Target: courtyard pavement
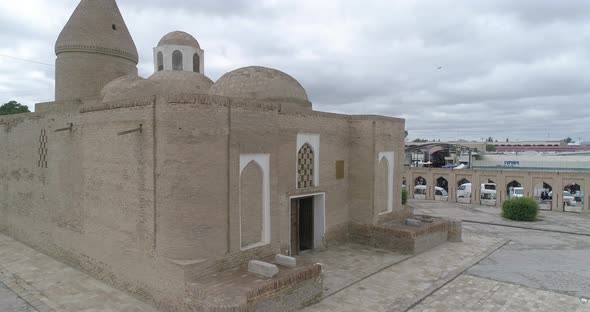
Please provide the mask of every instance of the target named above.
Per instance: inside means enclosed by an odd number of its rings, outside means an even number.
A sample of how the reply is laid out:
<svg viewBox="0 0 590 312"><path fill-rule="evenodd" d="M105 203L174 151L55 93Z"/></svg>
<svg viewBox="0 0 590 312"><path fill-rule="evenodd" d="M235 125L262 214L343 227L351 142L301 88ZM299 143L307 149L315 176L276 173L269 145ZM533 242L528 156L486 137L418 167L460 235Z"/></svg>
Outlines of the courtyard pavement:
<svg viewBox="0 0 590 312"><path fill-rule="evenodd" d="M155 308L134 298L127 294L92 278L4 235L0 235L0 312L10 311L67 312L158 312ZM2 285L9 287L12 294L2 290ZM14 299L14 294L19 298Z"/></svg>
<svg viewBox="0 0 590 312"><path fill-rule="evenodd" d="M503 219L500 215L501 210L499 207L438 201L432 201L418 200L410 199L407 206L413 207L415 214L425 214L433 216L449 217L469 222L474 222L492 224L558 232L572 233L590 236L590 214L586 213L556 212L554 211L540 211L539 218L541 220L534 222L519 222Z"/></svg>
<svg viewBox="0 0 590 312"><path fill-rule="evenodd" d="M37 312L37 310L30 305L23 299L21 298L15 293L2 283L0 283L0 311L5 312Z"/></svg>
<svg viewBox="0 0 590 312"><path fill-rule="evenodd" d="M426 252L411 256L348 243L322 252L313 252L302 255L301 260L324 263L325 289L321 302L301 310L305 312L328 311L332 312L407 311L417 312L492 311L590 311L590 215L579 214L542 212L542 222L522 223L503 220L499 215L499 208L426 201L410 201L415 213L464 219L463 243L447 243ZM79 312L130 312L135 311L156 312L155 308L50 258L8 237L0 235L0 312L6 312Z"/></svg>

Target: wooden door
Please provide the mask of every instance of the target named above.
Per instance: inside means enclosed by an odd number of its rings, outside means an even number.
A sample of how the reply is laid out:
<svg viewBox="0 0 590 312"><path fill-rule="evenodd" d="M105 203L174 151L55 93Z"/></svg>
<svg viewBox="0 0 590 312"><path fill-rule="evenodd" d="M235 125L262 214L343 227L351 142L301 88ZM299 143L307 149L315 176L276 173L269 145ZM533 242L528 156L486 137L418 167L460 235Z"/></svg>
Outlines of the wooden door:
<svg viewBox="0 0 590 312"><path fill-rule="evenodd" d="M314 224L313 197L309 197L300 199L299 204L299 228L298 232L299 236L299 251L307 250L311 250L314 248L313 243L314 232L313 234Z"/></svg>
<svg viewBox="0 0 590 312"><path fill-rule="evenodd" d="M291 256L295 256L299 254L299 203L300 203L298 199L291 199L291 214L290 218L291 226Z"/></svg>

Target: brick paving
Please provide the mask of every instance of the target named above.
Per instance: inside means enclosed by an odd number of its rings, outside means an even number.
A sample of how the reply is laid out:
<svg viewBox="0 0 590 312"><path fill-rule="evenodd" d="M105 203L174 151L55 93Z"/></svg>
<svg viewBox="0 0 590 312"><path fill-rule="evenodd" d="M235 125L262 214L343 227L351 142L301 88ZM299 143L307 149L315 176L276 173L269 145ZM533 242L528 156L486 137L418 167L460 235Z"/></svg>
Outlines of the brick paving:
<svg viewBox="0 0 590 312"><path fill-rule="evenodd" d="M1 300L7 296L0 297L0 312L9 311L16 301L16 311L57 312L158 312L155 308L101 282L96 280L85 274L71 268L4 235L0 235L0 281L19 297L12 300L9 293L8 300Z"/></svg>
<svg viewBox="0 0 590 312"><path fill-rule="evenodd" d="M28 304L25 300L21 298L4 284L0 282L0 311L5 312L40 312Z"/></svg>
<svg viewBox="0 0 590 312"><path fill-rule="evenodd" d="M590 312L590 303L583 299L575 297L537 289L466 275L462 275L442 288L409 311L414 312L466 312L470 311L487 312L522 312L545 311Z"/></svg>
<svg viewBox="0 0 590 312"><path fill-rule="evenodd" d="M463 243L447 243L397 264L393 265L333 294L317 304L301 310L307 312L331 311L346 312L374 312L401 311L405 310L449 281L504 244L505 240L484 236L468 236Z"/></svg>
<svg viewBox="0 0 590 312"><path fill-rule="evenodd" d="M304 254L301 260L325 264L325 293L322 301L301 311L308 312L327 311L350 312L379 312L402 311L423 312L480 311L484 312L525 311L590 311L590 305L584 297L588 292L586 254L590 248L590 240L587 236L478 224L465 224L464 243L448 243L412 257L352 244L342 245L324 252ZM153 307L50 258L5 236L0 235L0 312L133 312L137 311L157 312ZM426 203L421 203L416 212L455 217L463 215L480 220L500 220L497 208L465 207ZM571 232L587 231L588 215L542 213L544 220L538 224L527 224L528 227L547 227L551 230Z"/></svg>

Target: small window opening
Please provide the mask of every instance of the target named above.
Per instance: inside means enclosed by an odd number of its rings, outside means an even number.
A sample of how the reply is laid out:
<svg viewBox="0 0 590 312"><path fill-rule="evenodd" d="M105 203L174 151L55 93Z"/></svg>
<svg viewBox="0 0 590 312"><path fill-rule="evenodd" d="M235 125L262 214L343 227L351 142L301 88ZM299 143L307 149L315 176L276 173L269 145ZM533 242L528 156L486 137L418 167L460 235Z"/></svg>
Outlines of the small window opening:
<svg viewBox="0 0 590 312"><path fill-rule="evenodd" d="M193 57L193 72L200 73L200 58L198 54L194 54Z"/></svg>
<svg viewBox="0 0 590 312"><path fill-rule="evenodd" d="M157 57L157 70L160 71L164 70L163 59L163 54L162 52L158 52Z"/></svg>
<svg viewBox="0 0 590 312"><path fill-rule="evenodd" d="M115 32L117 29L117 28L115 24L112 24L112 28Z"/></svg>
<svg viewBox="0 0 590 312"><path fill-rule="evenodd" d="M173 66L173 70L178 70L182 71L183 69L183 56L181 52L177 50L173 52L172 56Z"/></svg>

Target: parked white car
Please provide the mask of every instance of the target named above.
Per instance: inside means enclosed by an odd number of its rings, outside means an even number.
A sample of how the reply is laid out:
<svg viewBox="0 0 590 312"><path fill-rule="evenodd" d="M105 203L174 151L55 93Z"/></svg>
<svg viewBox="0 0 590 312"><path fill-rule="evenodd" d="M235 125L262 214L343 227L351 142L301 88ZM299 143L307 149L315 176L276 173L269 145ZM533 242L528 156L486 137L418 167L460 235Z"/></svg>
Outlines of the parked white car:
<svg viewBox="0 0 590 312"><path fill-rule="evenodd" d="M444 188L436 186L435 189L435 200L446 201L448 201L448 193Z"/></svg>
<svg viewBox="0 0 590 312"><path fill-rule="evenodd" d="M471 188L472 184L470 183L464 183L466 184L461 184L457 189L457 197L460 198L470 198L471 196Z"/></svg>
<svg viewBox="0 0 590 312"><path fill-rule="evenodd" d="M563 197L564 205L569 206L575 206L576 204L575 200L574 195L573 195L569 192L568 191L564 191L563 193Z"/></svg>
<svg viewBox="0 0 590 312"><path fill-rule="evenodd" d="M427 186L425 185L418 185L414 187L414 199L426 199L427 193ZM448 201L448 193L444 188L440 187L436 186L438 187L435 187L435 200Z"/></svg>
<svg viewBox="0 0 590 312"><path fill-rule="evenodd" d="M564 206L575 206L576 204L575 197L568 191L563 191L563 200ZM549 194L549 198L552 199L553 197L553 193L552 191L547 194Z"/></svg>

